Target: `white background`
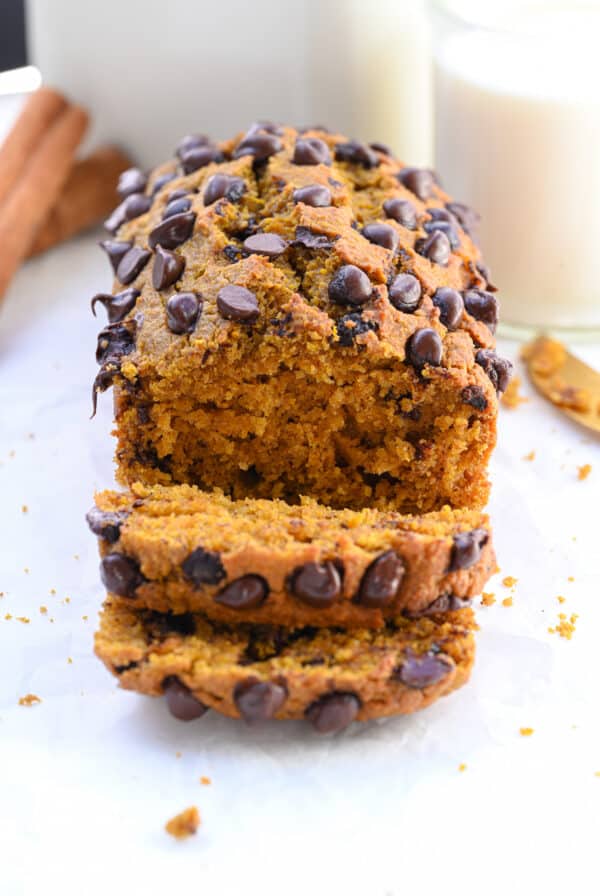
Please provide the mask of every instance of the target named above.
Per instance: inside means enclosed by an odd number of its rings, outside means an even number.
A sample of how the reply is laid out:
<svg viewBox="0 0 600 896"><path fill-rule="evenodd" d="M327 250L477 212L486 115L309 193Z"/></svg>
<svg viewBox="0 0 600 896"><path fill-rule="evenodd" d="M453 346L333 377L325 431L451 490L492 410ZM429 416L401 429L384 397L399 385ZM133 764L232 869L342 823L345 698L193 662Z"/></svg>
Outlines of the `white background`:
<svg viewBox="0 0 600 896"><path fill-rule="evenodd" d="M597 631L600 625L599 444L526 389L532 400L515 411L502 410L491 506L502 573L487 588L498 596L496 606L479 610L478 659L471 684L415 717L356 727L341 736L322 740L300 723L272 723L257 731L213 714L187 725L170 718L163 703L123 692L92 654L92 635L101 598L96 543L82 520L96 490L112 483L111 397L101 396L98 418L89 420L96 334L102 323L90 316L89 297L110 285L109 265L92 238L83 238L26 265L15 281L0 312L0 647L0 896L28 894L244 894L351 894L389 896L400 894L599 893L597 854L600 792L600 739ZM163 831L166 820L193 803L201 809L202 825L196 838L177 843ZM571 642L547 632L561 610L581 614ZM508 574L518 579L512 608L500 603L510 593L499 581ZM29 692L39 695L43 703L29 708L17 704ZM577 481L577 466L589 462L594 468L586 482ZM600 367L600 348L581 351ZM530 738L519 736L521 725L536 729ZM198 783L203 774L213 779L209 787ZM514 358L515 345L501 345ZM535 461L522 460L533 449Z"/></svg>

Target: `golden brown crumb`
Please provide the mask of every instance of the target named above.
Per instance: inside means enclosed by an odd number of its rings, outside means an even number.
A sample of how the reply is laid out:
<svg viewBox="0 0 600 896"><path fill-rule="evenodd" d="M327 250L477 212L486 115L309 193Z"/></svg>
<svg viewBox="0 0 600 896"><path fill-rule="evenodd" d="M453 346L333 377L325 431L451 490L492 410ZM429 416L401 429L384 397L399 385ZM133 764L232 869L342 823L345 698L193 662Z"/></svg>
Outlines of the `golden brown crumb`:
<svg viewBox="0 0 600 896"><path fill-rule="evenodd" d="M517 578L511 576L507 576L502 580L502 584L506 587L511 588L515 586L517 584L518 580Z"/></svg>
<svg viewBox="0 0 600 896"><path fill-rule="evenodd" d="M51 588L49 593L52 595L56 595L57 592L55 588Z"/></svg>
<svg viewBox="0 0 600 896"><path fill-rule="evenodd" d="M6 621L9 621L13 619L12 614L8 613L6 613L4 618L5 618Z"/></svg>
<svg viewBox="0 0 600 896"><path fill-rule="evenodd" d="M572 576L569 576L568 579L569 582L574 582L575 580L576 579Z"/></svg>
<svg viewBox="0 0 600 896"><path fill-rule="evenodd" d="M24 624L30 624L31 621L29 617L23 616L18 616L17 615L16 620Z"/></svg>
<svg viewBox="0 0 600 896"><path fill-rule="evenodd" d="M590 474L592 470L591 464L586 464L578 467L578 479L581 481L585 480Z"/></svg>
<svg viewBox="0 0 600 896"><path fill-rule="evenodd" d="M600 771L597 771L593 774L597 777L600 778Z"/></svg>
<svg viewBox="0 0 600 896"><path fill-rule="evenodd" d="M519 389L521 385L521 379L515 375L510 381L507 388L502 396L501 401L504 406L511 409L515 409L523 403L529 402L529 398L524 396L519 393Z"/></svg>
<svg viewBox="0 0 600 896"><path fill-rule="evenodd" d="M175 754L175 756L178 760L179 759L182 757L182 753L179 751L178 750Z"/></svg>
<svg viewBox="0 0 600 896"><path fill-rule="evenodd" d="M18 702L20 706L25 706L29 707L42 702L40 698L34 694L30 693L20 698Z"/></svg>
<svg viewBox="0 0 600 896"><path fill-rule="evenodd" d="M196 806L191 806L169 820L165 826L166 831L172 836L177 839L184 839L196 833L200 823L200 818L198 810Z"/></svg>
<svg viewBox="0 0 600 896"><path fill-rule="evenodd" d="M521 352L521 356L527 363L532 372L536 373L541 376L548 376L562 367L565 362L567 357L565 347L558 341L543 336L524 346Z"/></svg>
<svg viewBox="0 0 600 896"><path fill-rule="evenodd" d="M39 608L39 610L40 614L44 615L47 614L48 611L46 606L45 605L41 605Z"/></svg>
<svg viewBox="0 0 600 896"><path fill-rule="evenodd" d="M558 602L562 604L563 603L564 603L566 599L564 596L560 595L558 595L557 598Z"/></svg>
<svg viewBox="0 0 600 896"><path fill-rule="evenodd" d="M70 604L71 600L70 597L65 597L62 603L66 605Z"/></svg>
<svg viewBox="0 0 600 896"><path fill-rule="evenodd" d="M530 727L521 727L520 730L520 734L523 736L530 736L534 733L534 729Z"/></svg>
<svg viewBox="0 0 600 896"><path fill-rule="evenodd" d="M467 769L467 765L465 763L461 763L460 765L459 763L458 770L459 772L463 772Z"/></svg>
<svg viewBox="0 0 600 896"><path fill-rule="evenodd" d="M502 601L502 606L506 607L510 607L513 606L513 600L512 596L511 596L504 598Z"/></svg>
<svg viewBox="0 0 600 896"><path fill-rule="evenodd" d="M484 606L492 606L495 602L495 594L488 592L483 592L482 597L481 604Z"/></svg>
<svg viewBox="0 0 600 896"><path fill-rule="evenodd" d="M82 618L83 621L88 621L88 615L83 615Z"/></svg>
<svg viewBox="0 0 600 896"><path fill-rule="evenodd" d="M25 567L24 569L24 573L27 574L29 574L30 570L28 567Z"/></svg>
<svg viewBox="0 0 600 896"><path fill-rule="evenodd" d="M527 454L523 456L523 460L529 461L533 461L535 459L536 453L533 449L532 451L531 451Z"/></svg>
<svg viewBox="0 0 600 896"><path fill-rule="evenodd" d="M210 785L211 781L210 777L206 776L201 776L200 779L200 783L205 786Z"/></svg>
<svg viewBox="0 0 600 896"><path fill-rule="evenodd" d="M26 505L22 505L21 509L22 513L27 513L28 511L28 506Z"/></svg>
<svg viewBox="0 0 600 896"><path fill-rule="evenodd" d="M67 663L70 664L74 663L73 662L72 656L67 658Z"/></svg>
<svg viewBox="0 0 600 896"><path fill-rule="evenodd" d="M559 613L559 621L555 627L549 627L548 632L552 634L557 634L566 639L571 640L572 636L576 629L576 623L578 618L578 614L572 613L569 618L565 613Z"/></svg>

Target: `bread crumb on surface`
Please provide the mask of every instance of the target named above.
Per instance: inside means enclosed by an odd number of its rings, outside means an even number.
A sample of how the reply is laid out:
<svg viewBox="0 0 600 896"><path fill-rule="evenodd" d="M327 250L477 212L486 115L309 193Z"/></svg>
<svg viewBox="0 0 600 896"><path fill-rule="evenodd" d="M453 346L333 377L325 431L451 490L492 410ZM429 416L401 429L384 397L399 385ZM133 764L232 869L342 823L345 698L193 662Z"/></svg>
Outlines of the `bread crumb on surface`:
<svg viewBox="0 0 600 896"><path fill-rule="evenodd" d="M592 470L591 464L586 464L578 467L578 480L582 481L586 479L590 474Z"/></svg>
<svg viewBox="0 0 600 896"><path fill-rule="evenodd" d="M600 771L596 771L595 773L594 771L594 775L599 778L600 778Z"/></svg>
<svg viewBox="0 0 600 896"><path fill-rule="evenodd" d="M511 588L515 586L517 584L518 580L517 578L511 576L507 576L502 580L502 584L506 587Z"/></svg>
<svg viewBox="0 0 600 896"><path fill-rule="evenodd" d="M40 697L34 694L30 693L18 699L18 705L23 706L29 707L38 704L42 702Z"/></svg>
<svg viewBox="0 0 600 896"><path fill-rule="evenodd" d="M24 514L28 512L28 506L24 504L21 508L22 513L24 513Z"/></svg>
<svg viewBox="0 0 600 896"><path fill-rule="evenodd" d="M522 727L521 726L520 731L521 736L527 737L532 735L534 733L534 729L530 727Z"/></svg>
<svg viewBox="0 0 600 896"><path fill-rule="evenodd" d="M510 607L513 606L513 598L511 596L504 598L502 601L502 606L506 607Z"/></svg>
<svg viewBox="0 0 600 896"><path fill-rule="evenodd" d="M200 779L200 784L205 785L209 785L212 783L210 777L206 776L201 776Z"/></svg>
<svg viewBox="0 0 600 896"><path fill-rule="evenodd" d="M16 620L24 624L30 624L31 620L29 617L23 616L18 616L17 615Z"/></svg>
<svg viewBox="0 0 600 896"><path fill-rule="evenodd" d="M196 806L191 806L169 820L165 826L165 830L173 837L177 839L185 839L190 836L195 835L200 824L200 817L199 812Z"/></svg>
<svg viewBox="0 0 600 896"><path fill-rule="evenodd" d="M569 576L568 579L569 582L574 582L575 580L576 579L572 576Z"/></svg>
<svg viewBox="0 0 600 896"><path fill-rule="evenodd" d="M504 406L510 409L514 409L518 407L523 403L529 402L529 398L522 395L519 391L521 384L521 380L518 376L514 376L510 381L505 391L502 396L501 401Z"/></svg>
<svg viewBox="0 0 600 896"><path fill-rule="evenodd" d="M74 663L73 662L72 656L67 658L67 663L70 664Z"/></svg>
<svg viewBox="0 0 600 896"><path fill-rule="evenodd" d="M183 755L181 751L177 751L175 754L175 758L180 759L182 756Z"/></svg>
<svg viewBox="0 0 600 896"><path fill-rule="evenodd" d="M579 618L577 613L572 613L569 618L565 613L559 613L559 620L556 626L548 628L548 632L552 634L557 634L564 639L571 640L572 636L576 629L576 623L578 618Z"/></svg>
<svg viewBox="0 0 600 896"><path fill-rule="evenodd" d="M489 606L493 605L496 601L495 594L490 592L483 592L482 595L481 604L484 606Z"/></svg>
<svg viewBox="0 0 600 896"><path fill-rule="evenodd" d="M39 608L39 610L40 614L44 615L47 614L48 611L46 606L45 605L41 605Z"/></svg>
<svg viewBox="0 0 600 896"><path fill-rule="evenodd" d="M564 596L560 595L558 595L557 598L558 602L562 604L565 603L566 599Z"/></svg>
<svg viewBox="0 0 600 896"><path fill-rule="evenodd" d="M467 769L467 765L465 763L461 763L460 765L459 763L458 770L459 772L463 772Z"/></svg>
<svg viewBox="0 0 600 896"><path fill-rule="evenodd" d="M5 620L8 621L12 620L12 614L8 613L6 613L4 617Z"/></svg>
<svg viewBox="0 0 600 896"><path fill-rule="evenodd" d="M536 452L533 450L527 454L523 456L523 460L529 461L533 461L534 460L536 456Z"/></svg>

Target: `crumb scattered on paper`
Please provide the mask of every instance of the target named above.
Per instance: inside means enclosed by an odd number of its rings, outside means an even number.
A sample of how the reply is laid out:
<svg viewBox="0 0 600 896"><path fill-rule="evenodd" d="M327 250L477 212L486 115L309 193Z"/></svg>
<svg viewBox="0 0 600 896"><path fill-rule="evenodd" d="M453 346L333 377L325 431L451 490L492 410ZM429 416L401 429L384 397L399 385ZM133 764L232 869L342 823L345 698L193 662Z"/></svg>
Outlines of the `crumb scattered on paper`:
<svg viewBox="0 0 600 896"><path fill-rule="evenodd" d="M532 461L535 459L536 453L533 449L532 451L531 451L527 454L523 456L523 460L528 461Z"/></svg>
<svg viewBox="0 0 600 896"><path fill-rule="evenodd" d="M521 736L527 737L532 735L534 733L534 729L530 727L522 727L521 726L520 731Z"/></svg>
<svg viewBox="0 0 600 896"><path fill-rule="evenodd" d="M200 779L200 784L204 785L206 786L211 784L211 780L210 777L206 776L201 776Z"/></svg>
<svg viewBox="0 0 600 896"><path fill-rule="evenodd" d="M511 409L515 409L523 403L529 402L528 398L520 394L519 390L521 385L521 380L517 375L510 380L507 388L502 396L501 401L504 406Z"/></svg>
<svg viewBox="0 0 600 896"><path fill-rule="evenodd" d="M518 580L517 578L510 576L506 576L502 581L502 583L505 587L512 588L517 584Z"/></svg>
<svg viewBox="0 0 600 896"><path fill-rule="evenodd" d="M558 595L557 598L558 602L562 604L565 603L566 599L564 596L560 595Z"/></svg>
<svg viewBox="0 0 600 896"><path fill-rule="evenodd" d="M460 765L459 763L458 770L459 772L463 772L467 769L467 765L465 763L461 763Z"/></svg>
<svg viewBox="0 0 600 896"><path fill-rule="evenodd" d="M578 479L581 481L585 480L590 474L592 470L591 464L586 464L578 467Z"/></svg>
<svg viewBox="0 0 600 896"><path fill-rule="evenodd" d="M26 514L28 511L28 506L26 505L22 505L21 509L22 513Z"/></svg>
<svg viewBox="0 0 600 896"><path fill-rule="evenodd" d="M17 615L16 620L24 624L30 624L31 621L29 617L23 616L18 616Z"/></svg>
<svg viewBox="0 0 600 896"><path fill-rule="evenodd" d="M196 806L191 806L172 818L166 823L165 828L170 835L177 839L184 839L195 834L200 826L200 818L198 810Z"/></svg>
<svg viewBox="0 0 600 896"><path fill-rule="evenodd" d="M557 634L564 639L571 640L572 636L576 629L576 624L578 617L578 613L572 613L568 618L566 613L559 613L559 620L556 626L548 628L548 632L552 634Z"/></svg>
<svg viewBox="0 0 600 896"><path fill-rule="evenodd" d="M494 604L496 600L495 598L495 594L490 592L483 592L482 597L481 604L484 606L490 606Z"/></svg>
<svg viewBox="0 0 600 896"><path fill-rule="evenodd" d="M40 697L34 694L30 693L20 698L19 699L18 704L21 706L31 707L42 702Z"/></svg>
<svg viewBox="0 0 600 896"><path fill-rule="evenodd" d="M513 606L513 600L512 596L511 596L504 598L502 601L502 606L506 607L510 607Z"/></svg>
<svg viewBox="0 0 600 896"><path fill-rule="evenodd" d="M40 614L44 615L47 614L48 611L46 606L45 605L41 605L39 608L39 610Z"/></svg>

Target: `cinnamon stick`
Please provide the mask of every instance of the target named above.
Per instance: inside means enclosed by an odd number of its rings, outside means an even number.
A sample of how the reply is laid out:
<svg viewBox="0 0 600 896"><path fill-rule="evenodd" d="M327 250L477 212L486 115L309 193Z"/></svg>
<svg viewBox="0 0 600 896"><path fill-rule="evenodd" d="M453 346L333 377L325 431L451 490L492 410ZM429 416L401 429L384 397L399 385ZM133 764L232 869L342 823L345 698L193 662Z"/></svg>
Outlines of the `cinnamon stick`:
<svg viewBox="0 0 600 896"><path fill-rule="evenodd" d="M85 159L75 162L61 193L53 207L41 226L27 254L28 258L36 255L62 242L95 225L106 217L120 200L116 188L119 175L133 164L130 159L118 147L107 146L98 149Z"/></svg>
<svg viewBox="0 0 600 896"><path fill-rule="evenodd" d="M46 132L24 166L18 180L0 207L0 299L2 298L12 277L26 256L41 225L55 203L66 181L73 162L74 156L88 125L88 115L80 106L67 106Z"/></svg>

